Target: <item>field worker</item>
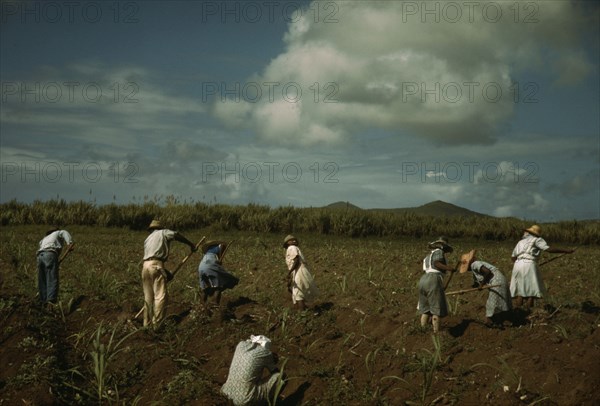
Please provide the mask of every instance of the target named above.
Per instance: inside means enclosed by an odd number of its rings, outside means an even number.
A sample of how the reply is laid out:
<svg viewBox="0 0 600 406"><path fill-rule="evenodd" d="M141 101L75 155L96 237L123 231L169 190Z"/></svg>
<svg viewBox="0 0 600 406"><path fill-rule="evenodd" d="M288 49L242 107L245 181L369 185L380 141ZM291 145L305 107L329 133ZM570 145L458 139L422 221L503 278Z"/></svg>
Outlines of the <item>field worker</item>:
<svg viewBox="0 0 600 406"><path fill-rule="evenodd" d="M461 262L461 272L463 272L462 261L466 261L467 265L466 270L471 272L473 277L473 287L481 287L485 285L500 285L489 289L489 293L486 305L486 327L493 327L497 325L501 325L502 321L506 319L507 312L512 309L511 299L508 282L502 272L495 266L486 262L478 260L475 254L475 250L471 250Z"/></svg>
<svg viewBox="0 0 600 406"><path fill-rule="evenodd" d="M537 263L539 257L543 251L551 253L561 253L570 254L575 250L554 248L549 247L545 240L541 238L541 228L537 225L533 225L525 230L521 240L517 244L512 253L512 260L514 263L510 285L510 292L514 299L514 306L518 308L522 306L525 298L527 308L533 308L535 298L541 298L545 292L545 288Z"/></svg>
<svg viewBox="0 0 600 406"><path fill-rule="evenodd" d="M423 259L423 267L424 273L418 282L419 296L418 309L421 315L420 323L422 327L425 327L431 319L434 333L438 334L440 325L440 319L446 316L448 312L447 307L446 298L443 285L443 275L447 272L455 272L457 268L448 267L445 255L449 253L453 252L453 247L449 245L447 237L440 237L427 245L432 251Z"/></svg>
<svg viewBox="0 0 600 406"><path fill-rule="evenodd" d="M222 265L223 255L227 247L227 243L219 241L209 241L201 247L204 254L198 268L200 286L203 292L203 300L205 308L210 315L207 302L209 297L214 297L214 304L218 307L220 306L221 294L224 290L233 288L238 284L239 279L224 269Z"/></svg>
<svg viewBox="0 0 600 406"><path fill-rule="evenodd" d="M59 260L63 247L67 247L67 251L72 249L73 243L71 235L65 230L61 230L56 227L46 232L45 236L39 243L39 248L37 252L38 286L41 305L54 304L56 303L59 290Z"/></svg>
<svg viewBox="0 0 600 406"><path fill-rule="evenodd" d="M159 220L153 220L147 230L151 233L146 239L144 243L144 252L142 274L142 280L144 295L144 326L151 324L158 326L165 316L167 300L167 283L172 277L171 273L164 268L164 264L167 260L169 255L170 241L175 240L188 245L192 252L197 251L193 243L177 232L164 228Z"/></svg>
<svg viewBox="0 0 600 406"><path fill-rule="evenodd" d="M318 296L319 292L312 275L309 271L307 264L298 246L300 241L292 235L287 235L284 240L283 246L286 250L285 259L288 271L287 277L288 285L288 289L292 295L292 303L301 310L307 310L306 302L311 302Z"/></svg>
<svg viewBox="0 0 600 406"><path fill-rule="evenodd" d="M271 404L278 380L282 378L277 367L277 355L271 352L271 340L262 335L257 336L251 335L250 339L239 342L236 348L230 367L227 379L221 390L236 406ZM271 375L262 380L263 371L266 367Z"/></svg>

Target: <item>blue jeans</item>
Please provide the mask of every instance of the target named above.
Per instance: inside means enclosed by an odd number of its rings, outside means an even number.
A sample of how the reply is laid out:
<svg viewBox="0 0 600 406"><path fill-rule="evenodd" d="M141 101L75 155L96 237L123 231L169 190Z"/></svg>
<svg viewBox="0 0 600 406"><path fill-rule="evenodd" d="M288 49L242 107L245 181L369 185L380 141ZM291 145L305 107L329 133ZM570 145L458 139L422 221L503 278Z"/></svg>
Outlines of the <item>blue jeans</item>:
<svg viewBox="0 0 600 406"><path fill-rule="evenodd" d="M49 251L42 251L37 255L38 273L38 283L40 299L42 303L50 302L55 303L57 299L59 286L59 271L58 256L55 252Z"/></svg>

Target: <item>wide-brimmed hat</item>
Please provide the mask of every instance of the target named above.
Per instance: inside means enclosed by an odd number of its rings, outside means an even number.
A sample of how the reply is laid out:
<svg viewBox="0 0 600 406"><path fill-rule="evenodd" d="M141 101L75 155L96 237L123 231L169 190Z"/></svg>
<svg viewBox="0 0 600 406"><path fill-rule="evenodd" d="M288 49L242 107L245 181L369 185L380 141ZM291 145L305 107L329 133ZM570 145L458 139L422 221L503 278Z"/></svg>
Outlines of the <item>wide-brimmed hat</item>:
<svg viewBox="0 0 600 406"><path fill-rule="evenodd" d="M429 248L440 248L448 252L452 252L453 251L453 247L449 244L448 238L444 236L440 236L438 239L428 244Z"/></svg>
<svg viewBox="0 0 600 406"><path fill-rule="evenodd" d="M224 248L227 244L227 242L219 240L209 240L209 241L203 244L201 248L202 252L205 253L212 247L220 245L223 245Z"/></svg>
<svg viewBox="0 0 600 406"><path fill-rule="evenodd" d="M475 259L475 255L476 251L474 249L462 255L461 256L459 270L460 273L466 273L469 269L470 266Z"/></svg>
<svg viewBox="0 0 600 406"><path fill-rule="evenodd" d="M57 227L52 227L51 229L47 230L45 235L47 236L55 232L61 230Z"/></svg>
<svg viewBox="0 0 600 406"><path fill-rule="evenodd" d="M160 221L156 219L153 219L147 229L150 230L162 229L163 227Z"/></svg>
<svg viewBox="0 0 600 406"><path fill-rule="evenodd" d="M287 235L284 240L283 246L284 248L288 246L288 242L294 240L296 240L298 242L300 241L295 237L292 235Z"/></svg>
<svg viewBox="0 0 600 406"><path fill-rule="evenodd" d="M541 235L541 227L538 225L532 225L532 226L526 229L523 230L537 237L540 237Z"/></svg>

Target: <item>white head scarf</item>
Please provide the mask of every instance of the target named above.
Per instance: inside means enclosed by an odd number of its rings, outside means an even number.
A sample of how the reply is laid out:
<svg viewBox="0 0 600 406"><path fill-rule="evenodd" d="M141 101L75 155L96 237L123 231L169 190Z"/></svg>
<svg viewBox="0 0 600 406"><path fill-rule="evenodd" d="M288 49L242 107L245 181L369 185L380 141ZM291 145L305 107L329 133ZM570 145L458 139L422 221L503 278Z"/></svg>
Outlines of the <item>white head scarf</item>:
<svg viewBox="0 0 600 406"><path fill-rule="evenodd" d="M257 336L251 335L249 340L253 343L256 343L260 345L267 350L270 350L271 344L271 340L265 336L263 335L259 335Z"/></svg>

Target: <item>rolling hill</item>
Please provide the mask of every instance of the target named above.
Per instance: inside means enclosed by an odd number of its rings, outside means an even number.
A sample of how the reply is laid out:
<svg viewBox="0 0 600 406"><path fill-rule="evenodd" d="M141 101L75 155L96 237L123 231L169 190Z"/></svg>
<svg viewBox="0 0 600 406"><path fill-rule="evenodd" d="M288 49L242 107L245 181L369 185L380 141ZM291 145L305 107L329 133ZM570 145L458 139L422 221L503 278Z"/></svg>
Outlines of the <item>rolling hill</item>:
<svg viewBox="0 0 600 406"><path fill-rule="evenodd" d="M403 213L412 213L427 216L452 217L469 217L473 216L482 217L491 217L491 216L477 212L439 200L416 207L383 209L378 208L372 209L363 209L348 202L339 201L325 206L327 208L335 209L358 210L389 212L402 214Z"/></svg>

